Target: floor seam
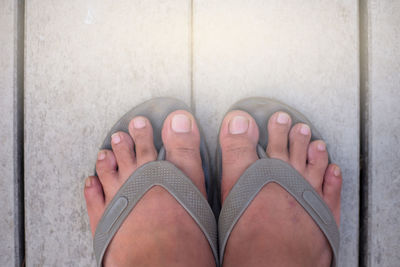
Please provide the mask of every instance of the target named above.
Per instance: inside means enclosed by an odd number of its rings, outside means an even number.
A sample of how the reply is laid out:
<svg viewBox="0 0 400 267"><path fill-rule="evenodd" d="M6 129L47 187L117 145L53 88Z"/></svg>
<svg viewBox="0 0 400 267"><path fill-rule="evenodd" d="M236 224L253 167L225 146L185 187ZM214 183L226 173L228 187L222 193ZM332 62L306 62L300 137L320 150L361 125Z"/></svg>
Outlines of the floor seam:
<svg viewBox="0 0 400 267"><path fill-rule="evenodd" d="M368 149L369 143L369 91L368 85L369 77L368 73L369 59L368 55L369 35L368 37L369 27L368 0L359 0L359 45L360 59L359 63L360 71L360 147L360 176L359 180L360 186L360 213L359 221L360 225L359 230L359 262L360 266L368 266L369 258L369 251L368 247L369 239L368 219L369 211L368 207L369 201L369 179L368 175L369 157L369 153Z"/></svg>
<svg viewBox="0 0 400 267"><path fill-rule="evenodd" d="M25 0L17 0L15 3L15 24L16 28L15 39L15 85L16 89L14 92L14 131L15 135L14 142L14 180L15 178L14 198L16 210L15 215L16 226L14 235L15 237L15 253L16 257L15 262L16 266L25 266L25 222L24 218L25 214L24 209L24 78L25 32Z"/></svg>

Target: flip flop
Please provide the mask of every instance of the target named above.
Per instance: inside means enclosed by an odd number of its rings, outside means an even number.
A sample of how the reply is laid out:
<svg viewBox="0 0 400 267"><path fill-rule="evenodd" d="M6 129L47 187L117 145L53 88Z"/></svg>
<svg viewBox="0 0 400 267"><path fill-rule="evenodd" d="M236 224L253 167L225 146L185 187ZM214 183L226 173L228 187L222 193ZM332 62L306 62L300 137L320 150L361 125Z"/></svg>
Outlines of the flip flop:
<svg viewBox="0 0 400 267"><path fill-rule="evenodd" d="M294 124L301 122L309 125L312 132L311 140L321 139L320 135L313 125L301 113L286 105L271 99L259 97L255 97L242 100L233 105L229 110L241 110L250 114L255 120L258 126L260 134L257 150L259 159L248 168L238 180L225 200L221 210L218 223L219 239L220 262L222 266L225 248L229 237L236 223L258 193L265 185L271 182L277 183L296 199L298 203L302 206L317 224L328 240L333 252L333 258L331 266L337 266L340 239L339 235L339 231L334 218L329 208L320 196L313 188L292 166L281 160L269 158L265 153L268 140L267 124L271 115L278 111L283 111L289 113ZM217 156L217 176L221 184L222 157L220 145L218 143Z"/></svg>
<svg viewBox="0 0 400 267"><path fill-rule="evenodd" d="M154 134L154 144L158 152L158 156L157 160L146 164L137 169L127 180L122 186L108 205L96 229L93 243L94 251L98 266L102 266L102 261L105 252L111 240L131 211L146 192L154 186L161 186L169 192L191 216L201 229L208 241L211 248L217 265L218 265L217 227L215 217L210 207L214 202L216 189L215 182L211 179L210 170L210 162L207 147L200 129L201 138L200 151L205 178L205 182L210 205L192 181L181 171L171 163L165 160L165 150L162 143L161 132L164 121L169 114L176 110L185 110L191 112L189 107L181 101L171 98L154 98L135 107L123 116L112 128L103 142L101 149L111 149L111 135L119 130L128 133L128 126L130 121L137 116L144 116L149 119L152 125Z"/></svg>

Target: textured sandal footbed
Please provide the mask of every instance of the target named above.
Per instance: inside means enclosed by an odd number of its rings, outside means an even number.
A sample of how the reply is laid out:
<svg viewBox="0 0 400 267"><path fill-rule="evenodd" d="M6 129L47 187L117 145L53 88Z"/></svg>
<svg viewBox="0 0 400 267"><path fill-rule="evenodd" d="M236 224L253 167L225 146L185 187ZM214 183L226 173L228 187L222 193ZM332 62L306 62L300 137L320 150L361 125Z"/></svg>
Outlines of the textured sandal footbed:
<svg viewBox="0 0 400 267"><path fill-rule="evenodd" d="M165 156L161 138L161 131L165 118L172 112L180 109L190 111L189 107L181 101L171 98L154 98L135 107L123 116L111 129L103 143L100 149L111 149L111 135L119 130L128 133L128 126L131 119L137 116L144 116L149 119L152 125L154 134L154 143L159 153L159 160L145 164L136 170L126 181L108 205L96 229L93 243L94 251L98 266L102 266L102 260L109 243L123 222L140 199L149 189L156 185L161 186L171 194L194 219L208 240L217 264L218 265L217 227L215 217L207 201L191 180L172 164L163 160ZM210 204L214 206L214 202L216 194L216 189L215 182L211 179L209 158L207 148L200 128L199 126L201 138L200 150Z"/></svg>
<svg viewBox="0 0 400 267"><path fill-rule="evenodd" d="M285 162L280 160L267 158L265 151L268 140L267 123L271 115L278 111L285 111L291 116L293 125L299 122L307 123L310 127L312 132L311 140L321 139L321 137L313 125L299 112L277 101L266 98L250 98L242 100L233 105L229 110L240 110L245 111L251 115L256 121L260 132L260 137L257 151L259 155L260 159L254 163L243 173L234 186L225 200L218 220L220 262L222 265L225 248L231 232L240 217L263 187L271 182L277 183L293 196L315 221L325 235L331 246L333 253L333 258L331 266L337 266L339 242L340 243L338 227L330 210L320 196L312 187L295 169ZM221 166L222 162L220 146L218 144L217 157L217 177L221 183Z"/></svg>

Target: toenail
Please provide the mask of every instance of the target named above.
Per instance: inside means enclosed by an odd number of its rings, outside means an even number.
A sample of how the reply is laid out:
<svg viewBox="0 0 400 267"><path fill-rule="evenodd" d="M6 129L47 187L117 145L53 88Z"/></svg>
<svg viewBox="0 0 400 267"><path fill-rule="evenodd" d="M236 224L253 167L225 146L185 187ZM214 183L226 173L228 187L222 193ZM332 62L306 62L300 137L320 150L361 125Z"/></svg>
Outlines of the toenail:
<svg viewBox="0 0 400 267"><path fill-rule="evenodd" d="M241 116L234 116L229 122L229 132L232 134L242 134L248 131L249 121L246 117Z"/></svg>
<svg viewBox="0 0 400 267"><path fill-rule="evenodd" d="M85 187L90 187L92 184L92 179L93 178L89 177L85 180Z"/></svg>
<svg viewBox="0 0 400 267"><path fill-rule="evenodd" d="M177 133L187 133L191 131L191 121L189 117L183 114L177 114L173 116L171 124L172 130Z"/></svg>
<svg viewBox="0 0 400 267"><path fill-rule="evenodd" d="M105 159L106 155L104 151L100 151L98 154L98 160L102 160Z"/></svg>
<svg viewBox="0 0 400 267"><path fill-rule="evenodd" d="M112 139L112 143L115 144L116 144L120 143L121 139L119 134L118 133L114 133L111 138Z"/></svg>
<svg viewBox="0 0 400 267"><path fill-rule="evenodd" d="M318 143L317 148L318 151L322 151L321 152L326 150L326 145L323 143Z"/></svg>
<svg viewBox="0 0 400 267"><path fill-rule="evenodd" d="M290 118L288 114L283 112L280 112L278 115L278 116L276 120L279 124L286 124L288 123Z"/></svg>
<svg viewBox="0 0 400 267"><path fill-rule="evenodd" d="M300 129L300 133L303 135L309 135L310 131L310 129L308 125L304 124L303 124Z"/></svg>
<svg viewBox="0 0 400 267"><path fill-rule="evenodd" d="M144 119L140 117L136 118L135 118L133 122L134 126L134 128L139 129L141 129L145 127L146 126L146 122L145 119Z"/></svg>
<svg viewBox="0 0 400 267"><path fill-rule="evenodd" d="M334 175L337 177L339 177L341 173L340 168L336 166L334 169Z"/></svg>

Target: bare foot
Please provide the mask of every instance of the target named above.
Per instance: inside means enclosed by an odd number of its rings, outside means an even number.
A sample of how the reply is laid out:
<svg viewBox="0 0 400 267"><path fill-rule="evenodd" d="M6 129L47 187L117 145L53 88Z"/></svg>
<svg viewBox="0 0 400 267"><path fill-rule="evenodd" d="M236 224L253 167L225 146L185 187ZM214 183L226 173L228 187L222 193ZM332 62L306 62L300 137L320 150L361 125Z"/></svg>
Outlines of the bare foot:
<svg viewBox="0 0 400 267"><path fill-rule="evenodd" d="M205 236L192 218L176 200L166 190L159 186L155 186L147 192L130 213L112 240L106 252L103 262L105 266L189 266L216 266L211 249ZM99 152L96 168L99 177L93 176L88 177L85 184L85 197L93 236L98 223L106 207L121 186L137 168L148 162L156 160L157 152L153 143L153 130L149 121L144 117L135 117L129 125L129 134L122 132L115 133L112 137L112 151L104 150ZM166 152L166 160L171 162L186 174L206 197L206 192L199 148L200 144L200 137L199 130L192 115L185 111L175 111L168 116L164 123L162 131L162 137Z"/></svg>
<svg viewBox="0 0 400 267"><path fill-rule="evenodd" d="M317 225L308 214L289 193L276 183L270 183L263 188L249 206L237 223L233 230L227 243L223 262L224 266L330 266L332 258L332 253L329 243ZM319 194L331 210L338 226L340 221L340 196L342 179L340 169L336 164L328 164L328 156L325 143L319 139L310 143L311 133L310 129L307 125L298 123L291 128L291 119L289 115L283 112L277 112L270 117L268 124L269 141L266 151L269 157L283 160L295 168L313 187ZM234 184L245 170L258 159L256 149L259 133L257 124L248 113L241 111L232 111L225 116L219 136L222 152L222 183L221 196L224 201Z"/></svg>

